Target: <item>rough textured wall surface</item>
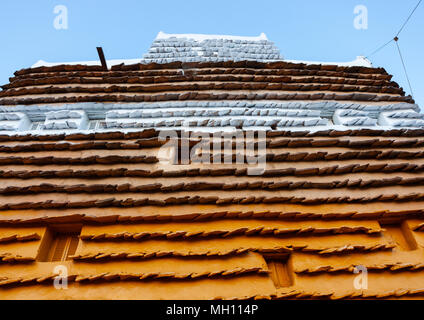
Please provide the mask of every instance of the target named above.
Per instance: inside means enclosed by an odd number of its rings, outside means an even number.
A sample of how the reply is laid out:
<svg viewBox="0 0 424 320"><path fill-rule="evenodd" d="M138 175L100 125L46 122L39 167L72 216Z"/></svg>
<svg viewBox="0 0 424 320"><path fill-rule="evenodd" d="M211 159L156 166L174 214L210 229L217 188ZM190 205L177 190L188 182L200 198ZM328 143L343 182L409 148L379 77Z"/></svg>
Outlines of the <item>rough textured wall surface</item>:
<svg viewBox="0 0 424 320"><path fill-rule="evenodd" d="M2 136L0 155L1 174L0 203L0 278L0 295L3 299L34 298L51 299L74 298L148 299L283 298L385 298L418 297L422 294L423 262L424 139L422 130L395 130L388 132L365 130L342 132L293 133L289 131L269 131L267 139L269 157L265 172L260 176L248 176L244 165L189 164L185 165L170 165L157 160L160 142L154 129L132 133L106 133L51 136ZM48 227L79 224L81 231L77 251L65 262L39 262L41 242ZM56 290L53 285L56 264L68 266L69 281L67 290ZM368 290L354 289L354 267L360 265L368 268ZM285 263L288 280L276 285L272 279L271 262L280 260Z"/></svg>
<svg viewBox="0 0 424 320"><path fill-rule="evenodd" d="M414 103L383 69L376 68L249 61L208 62L119 65L107 71L98 66L66 65L19 70L0 93L0 291L0 299L386 299L422 298L424 294L424 141L423 117ZM249 175L249 154L236 164L233 154L224 149L203 151L205 158L224 160L219 163L183 162L174 155L186 143L191 149L199 140L184 137L183 126L206 131L206 145L214 145L213 132L238 130L243 136L242 146L266 144L266 166L260 174ZM67 271L68 289L57 289L58 266ZM160 140L162 129L178 129L175 140ZM247 134L251 131L258 133L252 138Z"/></svg>

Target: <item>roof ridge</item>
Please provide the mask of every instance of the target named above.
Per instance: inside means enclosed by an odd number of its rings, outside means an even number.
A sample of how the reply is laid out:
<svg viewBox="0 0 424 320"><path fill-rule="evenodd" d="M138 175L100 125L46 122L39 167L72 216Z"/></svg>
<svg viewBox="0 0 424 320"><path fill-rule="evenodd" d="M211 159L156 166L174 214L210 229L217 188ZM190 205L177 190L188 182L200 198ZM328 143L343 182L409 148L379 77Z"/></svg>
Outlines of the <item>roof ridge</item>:
<svg viewBox="0 0 424 320"><path fill-rule="evenodd" d="M190 34L168 34L162 31L160 31L157 35L155 39L162 39L177 38L192 39L197 41L201 41L209 39L213 39L234 40L248 40L253 41L268 40L266 34L262 32L259 36L239 36L227 35L205 34L194 33Z"/></svg>

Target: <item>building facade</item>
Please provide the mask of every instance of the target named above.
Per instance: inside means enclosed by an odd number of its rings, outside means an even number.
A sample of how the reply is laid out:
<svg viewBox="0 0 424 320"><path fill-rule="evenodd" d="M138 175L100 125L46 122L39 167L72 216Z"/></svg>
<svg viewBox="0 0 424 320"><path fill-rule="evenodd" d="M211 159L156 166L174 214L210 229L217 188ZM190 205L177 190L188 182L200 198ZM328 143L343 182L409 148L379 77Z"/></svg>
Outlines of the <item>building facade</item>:
<svg viewBox="0 0 424 320"><path fill-rule="evenodd" d="M424 116L414 102L383 68L375 68L363 57L349 63L309 63L284 60L278 49L263 34L257 37L186 35L168 35L161 32L142 60L108 61L107 69L96 62L53 64L42 61L30 68L17 71L0 93L0 299L416 299L424 297Z"/></svg>

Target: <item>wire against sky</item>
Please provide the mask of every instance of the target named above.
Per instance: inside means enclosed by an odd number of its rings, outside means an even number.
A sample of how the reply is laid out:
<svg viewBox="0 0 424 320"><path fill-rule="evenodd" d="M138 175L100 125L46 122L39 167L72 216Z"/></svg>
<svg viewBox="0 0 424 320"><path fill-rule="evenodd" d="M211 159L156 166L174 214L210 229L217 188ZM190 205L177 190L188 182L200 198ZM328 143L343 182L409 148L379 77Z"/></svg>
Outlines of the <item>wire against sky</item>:
<svg viewBox="0 0 424 320"><path fill-rule="evenodd" d="M409 77L408 73L407 72L406 66L402 55L398 41L396 40L395 42L399 53L402 64L408 83L412 98L414 96L411 83Z"/></svg>
<svg viewBox="0 0 424 320"><path fill-rule="evenodd" d="M396 35L396 37L399 37L400 34L403 30L406 25L409 21L412 16L415 12L419 6L421 4L422 0L420 0L415 7L409 16L400 29Z"/></svg>
<svg viewBox="0 0 424 320"><path fill-rule="evenodd" d="M393 41L397 41L398 40L394 40L399 37L400 34L403 30L415 12L419 6L421 4L422 0L419 0L419 1L406 20L402 25L395 37L383 45L378 48L370 54L365 57L368 58L372 56L384 48L388 45Z"/></svg>

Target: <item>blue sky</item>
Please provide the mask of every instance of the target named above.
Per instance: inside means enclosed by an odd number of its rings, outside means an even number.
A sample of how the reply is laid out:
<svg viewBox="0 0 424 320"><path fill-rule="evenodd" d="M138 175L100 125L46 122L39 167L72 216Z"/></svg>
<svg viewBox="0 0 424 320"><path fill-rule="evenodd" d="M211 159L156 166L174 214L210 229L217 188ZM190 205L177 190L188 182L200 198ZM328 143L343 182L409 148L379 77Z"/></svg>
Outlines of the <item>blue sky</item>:
<svg viewBox="0 0 424 320"><path fill-rule="evenodd" d="M6 83L15 70L28 67L40 59L52 62L97 60L96 46L102 46L107 59L140 58L146 51L159 31L170 33L197 33L254 36L264 31L270 40L274 41L286 59L322 61L352 61L359 55L367 55L394 36L419 0L318 0L215 0L211 1L193 0L123 0L117 1L101 0L1 0L0 14L1 45L0 52L0 84ZM424 67L423 54L424 2L417 10L399 39L417 103L424 109L424 82L422 78ZM371 58L374 65L384 67L405 90L410 93L396 48L394 42ZM52 26L56 16L53 11L56 5L65 5L68 9L68 30L57 30ZM368 9L368 30L358 30L354 28L354 8L358 5L365 5Z"/></svg>

